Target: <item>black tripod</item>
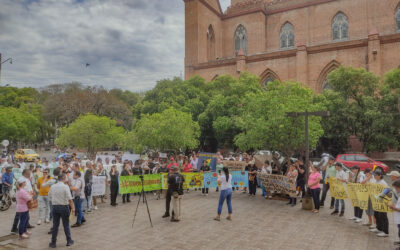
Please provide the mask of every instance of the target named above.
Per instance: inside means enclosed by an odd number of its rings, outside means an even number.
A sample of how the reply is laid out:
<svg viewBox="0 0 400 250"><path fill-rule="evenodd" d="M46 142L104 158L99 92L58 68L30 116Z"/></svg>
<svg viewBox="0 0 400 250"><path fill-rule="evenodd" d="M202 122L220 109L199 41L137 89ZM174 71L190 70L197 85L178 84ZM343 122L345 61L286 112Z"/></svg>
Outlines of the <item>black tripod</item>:
<svg viewBox="0 0 400 250"><path fill-rule="evenodd" d="M140 201L141 197L143 199L143 203L147 204L146 205L148 214L151 227L153 227L150 213L147 201L146 195L144 189L144 176L142 175L139 176L141 180L142 189L140 193L137 205L134 216L132 226L133 227L135 220L138 209L138 208Z"/></svg>

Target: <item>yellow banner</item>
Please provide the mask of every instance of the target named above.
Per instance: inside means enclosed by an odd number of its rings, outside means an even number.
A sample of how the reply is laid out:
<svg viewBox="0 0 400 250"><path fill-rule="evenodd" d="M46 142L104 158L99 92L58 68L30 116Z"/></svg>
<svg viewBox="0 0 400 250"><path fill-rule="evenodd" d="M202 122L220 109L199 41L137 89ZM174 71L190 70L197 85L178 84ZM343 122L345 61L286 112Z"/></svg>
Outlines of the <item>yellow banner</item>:
<svg viewBox="0 0 400 250"><path fill-rule="evenodd" d="M203 188L203 173L201 172L195 172L191 173L180 173L184 176L185 180L183 187L184 191L186 189ZM162 189L168 189L168 173L163 173L162 176Z"/></svg>
<svg viewBox="0 0 400 250"><path fill-rule="evenodd" d="M390 198L387 196L386 196L382 199L377 199L376 196L382 193L382 192L385 188L385 186L378 184L369 184L368 186L369 192L369 196L371 200L372 204L373 210L379 212L392 212L392 209L388 207L392 202L391 198Z"/></svg>
<svg viewBox="0 0 400 250"><path fill-rule="evenodd" d="M358 187L356 186L361 184L352 183L348 183L347 185L347 189L348 195L350 199L353 206L354 207L359 207L359 201L357 196L357 192L356 191Z"/></svg>
<svg viewBox="0 0 400 250"><path fill-rule="evenodd" d="M368 208L369 190L368 185L362 184L358 184L353 183L347 185L354 185L360 209L367 210Z"/></svg>
<svg viewBox="0 0 400 250"><path fill-rule="evenodd" d="M347 199L348 197L344 186L342 182L341 182L336 178L329 177L330 189L330 195L336 199Z"/></svg>

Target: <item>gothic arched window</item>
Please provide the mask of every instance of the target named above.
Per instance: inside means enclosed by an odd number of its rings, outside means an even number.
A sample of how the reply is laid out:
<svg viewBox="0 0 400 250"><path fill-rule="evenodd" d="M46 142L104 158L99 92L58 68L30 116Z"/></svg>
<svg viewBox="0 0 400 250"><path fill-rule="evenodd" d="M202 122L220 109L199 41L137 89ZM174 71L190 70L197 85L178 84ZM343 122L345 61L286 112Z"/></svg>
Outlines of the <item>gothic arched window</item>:
<svg viewBox="0 0 400 250"><path fill-rule="evenodd" d="M323 83L322 87L322 91L327 90L331 90L333 89L332 85L330 85L328 78L326 78Z"/></svg>
<svg viewBox="0 0 400 250"><path fill-rule="evenodd" d="M207 57L208 61L214 60L216 59L215 46L215 35L214 31L212 27L212 25L210 25L207 31Z"/></svg>
<svg viewBox="0 0 400 250"><path fill-rule="evenodd" d="M395 16L396 30L396 31L400 33L400 3L399 6L397 8Z"/></svg>
<svg viewBox="0 0 400 250"><path fill-rule="evenodd" d="M276 78L271 74L269 74L268 76L267 74L267 78L262 82L262 87L266 87L268 84L269 83L275 81Z"/></svg>
<svg viewBox="0 0 400 250"><path fill-rule="evenodd" d="M246 31L243 25L239 25L236 30L235 33L235 54L236 56L241 48L245 54L247 54L247 36Z"/></svg>
<svg viewBox="0 0 400 250"><path fill-rule="evenodd" d="M348 24L348 20L347 16L340 12L334 18L332 24L332 37L334 41L339 40L344 40L348 39L348 31L349 27Z"/></svg>
<svg viewBox="0 0 400 250"><path fill-rule="evenodd" d="M281 49L285 48L289 48L294 47L294 30L292 24L291 24L288 22L287 22L282 26L280 34L280 47Z"/></svg>

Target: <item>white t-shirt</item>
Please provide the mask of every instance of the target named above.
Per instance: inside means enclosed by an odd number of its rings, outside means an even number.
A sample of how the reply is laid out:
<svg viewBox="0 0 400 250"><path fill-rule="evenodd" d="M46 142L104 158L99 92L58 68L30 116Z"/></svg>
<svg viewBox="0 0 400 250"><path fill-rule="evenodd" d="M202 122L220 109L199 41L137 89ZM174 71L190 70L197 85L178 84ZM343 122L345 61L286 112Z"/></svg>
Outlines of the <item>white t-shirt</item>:
<svg viewBox="0 0 400 250"><path fill-rule="evenodd" d="M400 224L400 212L394 211L394 223L398 225ZM395 203L395 208L400 208L400 199L398 199L396 205Z"/></svg>
<svg viewBox="0 0 400 250"><path fill-rule="evenodd" d="M221 183L221 187L220 185L221 190L232 189L232 185L231 183L232 179L232 175L230 173L229 176L228 182L226 181L226 177L225 175L221 175L219 176L219 180Z"/></svg>
<svg viewBox="0 0 400 250"><path fill-rule="evenodd" d="M23 188L28 192L33 192L32 185L30 179L29 179L24 176L21 177L24 178L26 183L25 187Z"/></svg>

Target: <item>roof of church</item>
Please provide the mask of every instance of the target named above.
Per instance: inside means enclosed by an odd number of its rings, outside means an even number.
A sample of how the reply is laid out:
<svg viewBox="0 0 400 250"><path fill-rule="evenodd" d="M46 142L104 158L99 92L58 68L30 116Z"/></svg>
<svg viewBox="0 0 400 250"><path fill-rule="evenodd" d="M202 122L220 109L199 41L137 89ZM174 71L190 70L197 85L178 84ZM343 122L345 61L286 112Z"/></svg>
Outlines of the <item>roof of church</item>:
<svg viewBox="0 0 400 250"><path fill-rule="evenodd" d="M315 1L316 0L240 0L235 2L235 3L228 7L224 14L233 14L241 12L255 9L259 9L261 8L267 11L272 10L284 8L296 5L299 5Z"/></svg>

